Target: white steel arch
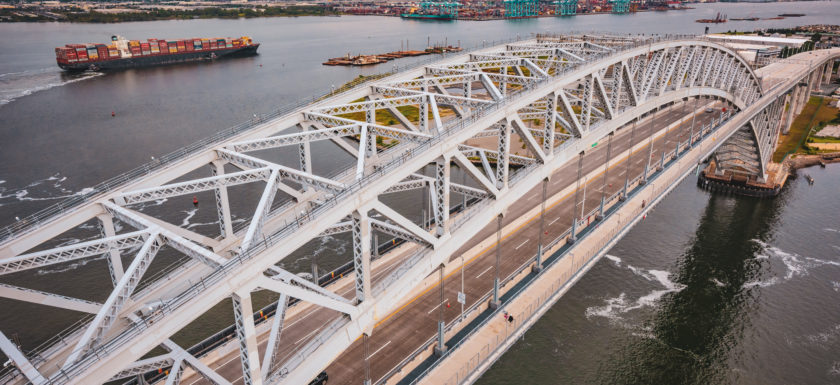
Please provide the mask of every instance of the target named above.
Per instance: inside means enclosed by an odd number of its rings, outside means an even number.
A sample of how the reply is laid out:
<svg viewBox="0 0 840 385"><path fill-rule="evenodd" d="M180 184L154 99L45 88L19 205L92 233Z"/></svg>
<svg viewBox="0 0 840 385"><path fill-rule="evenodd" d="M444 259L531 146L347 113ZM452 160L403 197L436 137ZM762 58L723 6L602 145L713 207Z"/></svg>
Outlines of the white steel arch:
<svg viewBox="0 0 840 385"><path fill-rule="evenodd" d="M116 272L113 290L92 321L72 337L73 348L57 348L43 361L61 366L40 365L40 371L54 383L98 383L148 367L175 364L173 382L186 364L218 384L218 378L168 338L218 302L233 296L244 374L249 383L303 383L402 302L405 295L513 200L597 141L653 108L690 97L707 96L726 100L743 110L763 96L760 80L737 54L707 40L576 36L542 38L452 58L362 87L269 122L154 175L124 186L60 219L0 243L0 274L14 273L30 267L142 247L131 265ZM273 362L276 357L257 357L250 292L260 288L280 292L284 310L287 297L292 297L337 311L339 315L286 362ZM275 266L310 239L336 232L352 232L355 294L350 300ZM220 224L218 236L199 234L137 211L132 204L190 194L213 190ZM371 233L376 231L417 244L415 253L377 283L371 277ZM381 202L380 195L429 185L434 208L431 223L415 223ZM356 157L355 164L333 176L313 173L310 143L329 140ZM98 216L102 218L105 238L62 248L29 252L50 237ZM233 231L227 187L261 182L262 193L245 228ZM190 258L184 266L138 292L133 291L157 251L165 245ZM259 156L261 151L287 146L298 148L299 168L282 165ZM482 199L476 209L451 216L450 191ZM473 178L472 186L455 183L448 175L453 161ZM169 182L212 163L212 177ZM171 353L153 361L137 359L159 345ZM774 126L758 119L751 131L763 139ZM492 149L469 144L473 137L497 137ZM525 144L528 154L514 154L509 143L514 134ZM760 172L773 147L759 140ZM112 217L134 228L133 232L114 234ZM157 297L164 299L150 315L136 312ZM284 205L273 207L278 191L292 198ZM422 175L422 168L434 163L434 175ZM225 173L225 164L241 171ZM272 337L282 330L282 318ZM479 158L483 169L472 165ZM298 132L283 132L293 126Z"/></svg>

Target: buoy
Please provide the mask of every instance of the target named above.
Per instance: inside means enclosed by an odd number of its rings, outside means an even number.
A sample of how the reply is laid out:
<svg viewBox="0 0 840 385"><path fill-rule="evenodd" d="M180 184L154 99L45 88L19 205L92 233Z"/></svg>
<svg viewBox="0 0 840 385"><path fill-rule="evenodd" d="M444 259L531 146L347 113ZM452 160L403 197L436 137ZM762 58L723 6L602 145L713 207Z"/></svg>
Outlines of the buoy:
<svg viewBox="0 0 840 385"><path fill-rule="evenodd" d="M198 201L197 197L195 195L193 198L193 203L195 207L197 207L199 202Z"/></svg>
<svg viewBox="0 0 840 385"><path fill-rule="evenodd" d="M260 64L259 67L262 67L262 64Z"/></svg>
<svg viewBox="0 0 840 385"><path fill-rule="evenodd" d="M114 117L115 117L115 111L112 111L111 116Z"/></svg>
<svg viewBox="0 0 840 385"><path fill-rule="evenodd" d="M447 308L450 308L450 303L447 302L446 305Z"/></svg>

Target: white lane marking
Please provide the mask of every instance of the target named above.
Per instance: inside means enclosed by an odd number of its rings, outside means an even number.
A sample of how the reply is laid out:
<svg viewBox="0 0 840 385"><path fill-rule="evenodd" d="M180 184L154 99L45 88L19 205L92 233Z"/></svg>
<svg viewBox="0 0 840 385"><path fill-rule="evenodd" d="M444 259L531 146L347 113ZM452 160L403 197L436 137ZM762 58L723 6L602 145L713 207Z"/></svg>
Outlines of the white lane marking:
<svg viewBox="0 0 840 385"><path fill-rule="evenodd" d="M430 310L426 313L428 314L430 314L434 311L443 304L441 303L438 304L438 305L434 307Z"/></svg>
<svg viewBox="0 0 840 385"><path fill-rule="evenodd" d="M368 356L368 360L369 359L375 355L380 351L390 344L391 343L390 339L388 342L383 345L378 349L374 352Z"/></svg>
<svg viewBox="0 0 840 385"><path fill-rule="evenodd" d="M556 222L560 219L561 219L561 217L557 217L557 218L553 220L553 221L549 223L549 226L553 225Z"/></svg>
<svg viewBox="0 0 840 385"><path fill-rule="evenodd" d="M493 268L493 266L491 266L489 267L478 275L477 274L476 279L479 278L487 272Z"/></svg>
<svg viewBox="0 0 840 385"><path fill-rule="evenodd" d="M314 330L300 339L294 343L295 345L299 343L305 339L312 335L320 329L316 329Z"/></svg>
<svg viewBox="0 0 840 385"><path fill-rule="evenodd" d="M526 239L526 240L516 247L515 250L517 250L523 246L528 242L529 242L529 239Z"/></svg>
<svg viewBox="0 0 840 385"><path fill-rule="evenodd" d="M284 326L284 329L290 327L304 319L315 313L315 310L311 310L303 316L292 322Z"/></svg>

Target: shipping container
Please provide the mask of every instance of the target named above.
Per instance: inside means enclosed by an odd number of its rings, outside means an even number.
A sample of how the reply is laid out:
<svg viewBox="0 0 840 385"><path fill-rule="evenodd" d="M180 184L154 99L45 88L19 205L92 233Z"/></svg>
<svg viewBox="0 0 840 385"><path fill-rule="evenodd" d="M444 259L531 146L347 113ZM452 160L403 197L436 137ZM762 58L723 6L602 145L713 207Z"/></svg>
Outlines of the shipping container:
<svg viewBox="0 0 840 385"><path fill-rule="evenodd" d="M68 44L63 47L55 48L56 58L60 67L66 70L84 70L90 68L88 62L94 63L97 69L121 68L136 66L141 66L178 61L190 61L200 59L203 55L188 54L184 55L178 54L197 51L201 52L222 50L227 48L228 52L219 53L218 57L231 53L231 48L241 49L245 52L251 53L256 51L257 44L252 44L250 38L244 36L239 38L197 38L169 41L162 39L150 38L144 41L134 40L130 41L120 37L114 37L105 44ZM122 59L122 55L129 55L139 57L143 56L176 55L171 59L152 59L134 62Z"/></svg>

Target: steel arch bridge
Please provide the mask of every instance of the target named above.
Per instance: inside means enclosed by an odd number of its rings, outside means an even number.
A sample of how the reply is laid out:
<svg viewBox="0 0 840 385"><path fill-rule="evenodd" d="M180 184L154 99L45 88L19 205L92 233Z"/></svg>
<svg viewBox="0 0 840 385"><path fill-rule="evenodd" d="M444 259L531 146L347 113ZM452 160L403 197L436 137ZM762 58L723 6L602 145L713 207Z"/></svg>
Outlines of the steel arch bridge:
<svg viewBox="0 0 840 385"><path fill-rule="evenodd" d="M453 57L371 83L266 122L196 154L174 161L145 177L125 183L38 224L18 230L0 243L0 274L8 275L56 264L104 256L113 284L102 303L2 283L0 296L92 314L80 327L40 353L37 359L22 353L0 333L0 346L32 383L103 383L171 366L168 383L176 383L187 366L215 384L230 383L170 338L221 301L232 298L244 383L305 383L362 335L371 333L376 322L397 309L411 290L450 258L457 249L526 192L601 139L658 107L690 98L709 97L727 101L741 111L752 108L748 123L716 155L722 163L750 171L763 178L780 128L777 118L784 106L784 94L797 80L774 86L772 95L763 90L761 80L738 54L721 45L693 37L560 36L543 37ZM314 238L344 232L351 234L354 293L350 299L281 268L278 264ZM212 191L219 222L218 231L208 236L141 211L145 203ZM278 356L283 319L290 297L332 310L332 321L284 362ZM412 244L411 252L397 267L374 279L371 242L375 232ZM259 288L280 294L265 354L259 354L250 293ZM428 187L433 209L430 222L414 221L383 202L383 196ZM228 190L249 183L262 189L244 226L234 227ZM333 174L313 172L319 156L311 147L329 141L355 158L352 165ZM102 237L68 246L52 247L50 239L92 221L99 223ZM186 257L182 265L151 278L144 276L162 249ZM275 161L270 151L286 148L297 152L296 165ZM478 203L459 211L454 209L451 192L472 198ZM472 179L460 184L450 178L453 162ZM510 149L514 136L524 143L527 155ZM471 140L489 137L494 146L477 146ZM147 358L147 354L160 346L167 353ZM195 178L196 171L209 168L210 177ZM127 267L122 262L126 253L133 254ZM423 172L433 164L432 176Z"/></svg>

